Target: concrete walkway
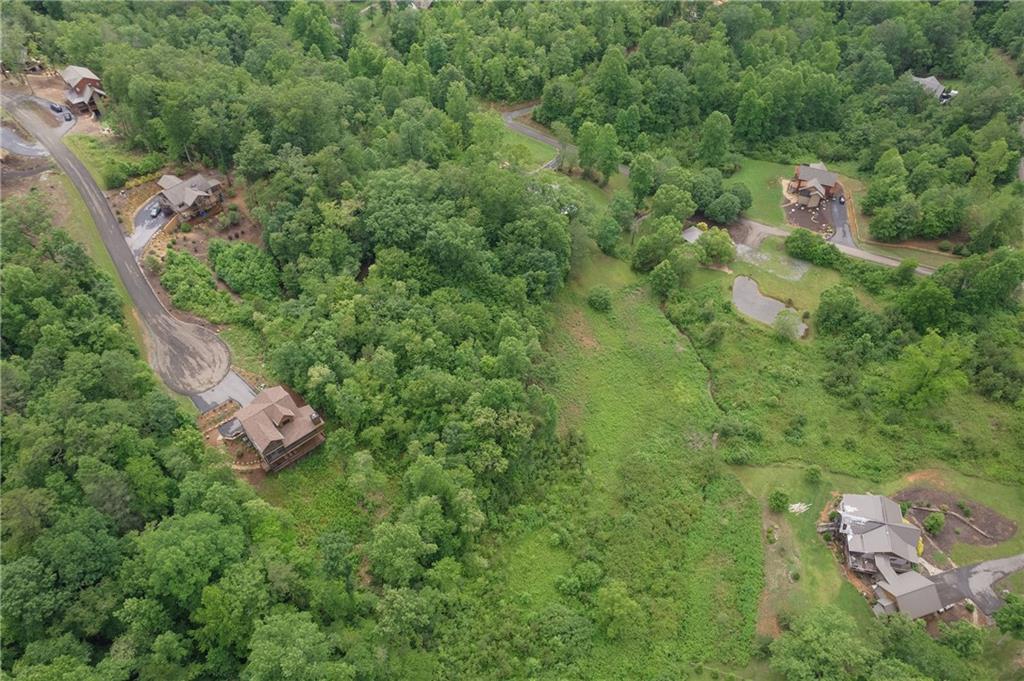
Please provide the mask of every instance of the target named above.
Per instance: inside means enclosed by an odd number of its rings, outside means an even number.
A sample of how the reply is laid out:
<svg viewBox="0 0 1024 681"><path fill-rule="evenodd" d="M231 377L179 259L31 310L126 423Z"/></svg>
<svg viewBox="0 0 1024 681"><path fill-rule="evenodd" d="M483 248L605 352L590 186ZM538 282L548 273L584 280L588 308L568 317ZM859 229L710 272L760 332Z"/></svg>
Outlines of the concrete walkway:
<svg viewBox="0 0 1024 681"><path fill-rule="evenodd" d="M205 391L191 396L192 401L201 412L205 412L230 399L234 400L241 406L247 405L254 399L256 394L252 387L233 370L229 370L222 380L216 385Z"/></svg>

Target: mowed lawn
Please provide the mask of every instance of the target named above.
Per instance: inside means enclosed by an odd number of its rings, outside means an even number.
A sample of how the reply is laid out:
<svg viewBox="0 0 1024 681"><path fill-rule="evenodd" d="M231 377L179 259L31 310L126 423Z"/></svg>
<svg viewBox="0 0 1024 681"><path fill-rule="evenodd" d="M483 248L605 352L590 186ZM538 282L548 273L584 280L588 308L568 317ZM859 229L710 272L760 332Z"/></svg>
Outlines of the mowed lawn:
<svg viewBox="0 0 1024 681"><path fill-rule="evenodd" d="M773 226L786 227L787 224L782 206L782 194L779 182L780 178L793 176L793 166L747 158L741 161L740 170L730 177L728 181L738 181L744 183L751 191L753 202L745 214L750 219Z"/></svg>

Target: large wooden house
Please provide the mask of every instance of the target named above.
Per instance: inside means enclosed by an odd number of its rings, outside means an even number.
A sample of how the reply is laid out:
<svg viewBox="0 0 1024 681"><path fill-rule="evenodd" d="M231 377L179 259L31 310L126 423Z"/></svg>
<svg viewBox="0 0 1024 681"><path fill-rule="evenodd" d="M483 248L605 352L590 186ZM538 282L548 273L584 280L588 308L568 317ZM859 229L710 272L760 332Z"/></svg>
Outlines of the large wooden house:
<svg viewBox="0 0 1024 681"><path fill-rule="evenodd" d="M163 175L158 181L161 190L158 196L159 203L164 212L177 214L184 220L205 216L219 208L223 201L224 197L220 181L198 174L184 181L173 175Z"/></svg>
<svg viewBox="0 0 1024 681"><path fill-rule="evenodd" d="M80 113L91 113L99 110L98 103L100 97L105 97L106 93L100 88L101 82L98 76L88 68L74 65L70 65L61 72L61 76L67 87L65 94L65 102L70 110Z"/></svg>
<svg viewBox="0 0 1024 681"><path fill-rule="evenodd" d="M262 468L269 472L278 471L294 463L305 456L325 441L323 420L313 408L306 404L301 404L281 386L274 386L263 391L248 404L240 409L231 420L219 427L221 434L228 439L242 437L258 452Z"/></svg>

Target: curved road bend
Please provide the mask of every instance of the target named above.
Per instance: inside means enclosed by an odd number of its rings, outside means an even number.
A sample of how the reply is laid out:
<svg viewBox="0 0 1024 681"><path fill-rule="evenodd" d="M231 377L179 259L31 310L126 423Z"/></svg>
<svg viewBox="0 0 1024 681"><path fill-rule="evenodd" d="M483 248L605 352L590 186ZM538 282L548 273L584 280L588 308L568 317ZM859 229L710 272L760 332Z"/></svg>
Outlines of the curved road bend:
<svg viewBox="0 0 1024 681"><path fill-rule="evenodd" d="M562 145L556 138L518 120L520 118L531 115L538 105L534 104L510 111L503 112L501 116L506 127L538 141L552 146L557 150ZM618 172L624 176L629 177L629 167L621 163L618 168ZM576 145L566 145L567 149L577 150Z"/></svg>
<svg viewBox="0 0 1024 681"><path fill-rule="evenodd" d="M61 129L53 129L39 116L47 114L24 97L3 96L5 106L50 154L76 187L86 204L121 279L142 319L150 364L170 388L181 394L193 395L207 391L220 383L229 372L231 358L229 348L215 333L198 325L184 322L172 316L159 300L141 271L125 239L120 225L113 214L105 196L82 164L60 139Z"/></svg>

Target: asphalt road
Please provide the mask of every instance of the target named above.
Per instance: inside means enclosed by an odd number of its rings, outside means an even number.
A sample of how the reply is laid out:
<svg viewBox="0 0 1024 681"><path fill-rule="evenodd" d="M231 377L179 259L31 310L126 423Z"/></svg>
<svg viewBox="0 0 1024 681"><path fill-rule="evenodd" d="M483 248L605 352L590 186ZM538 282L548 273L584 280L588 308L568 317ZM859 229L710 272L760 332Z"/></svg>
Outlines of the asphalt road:
<svg viewBox="0 0 1024 681"><path fill-rule="evenodd" d="M52 114L28 96L12 96L5 94L3 98L4 106L39 142L68 176L84 200L122 281L130 296L144 327L149 363L171 389L184 395L196 395L217 386L229 373L231 356L227 345L210 330L175 318L161 303L145 278L103 193L83 165L61 140L66 127L51 128L43 117Z"/></svg>

